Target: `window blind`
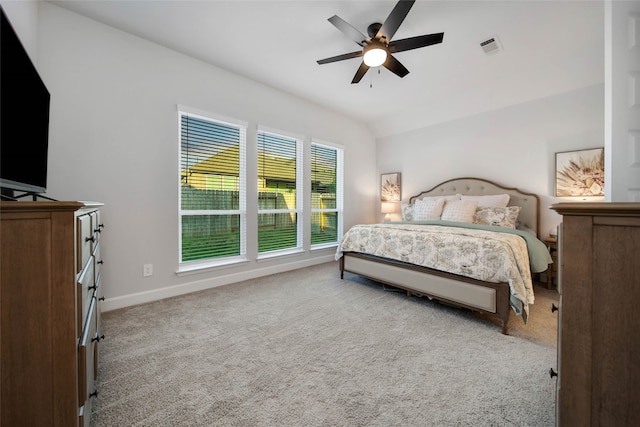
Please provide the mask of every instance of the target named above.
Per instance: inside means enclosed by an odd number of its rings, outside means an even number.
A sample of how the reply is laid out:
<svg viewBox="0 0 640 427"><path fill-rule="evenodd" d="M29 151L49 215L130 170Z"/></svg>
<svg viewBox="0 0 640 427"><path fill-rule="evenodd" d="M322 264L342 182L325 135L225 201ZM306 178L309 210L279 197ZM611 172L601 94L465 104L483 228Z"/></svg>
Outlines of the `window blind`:
<svg viewBox="0 0 640 427"><path fill-rule="evenodd" d="M180 263L213 260L227 257L242 256L246 255L246 173L245 168L246 126L232 124L180 111L180 228L181 240Z"/></svg>
<svg viewBox="0 0 640 427"><path fill-rule="evenodd" d="M342 234L342 218L343 202L342 198L343 150L338 148L316 143L311 144L311 203L312 207L311 214L311 247L337 243Z"/></svg>
<svg viewBox="0 0 640 427"><path fill-rule="evenodd" d="M301 140L260 130L257 135L258 207L258 253L281 251L290 251L302 248L302 224L301 217L302 199Z"/></svg>

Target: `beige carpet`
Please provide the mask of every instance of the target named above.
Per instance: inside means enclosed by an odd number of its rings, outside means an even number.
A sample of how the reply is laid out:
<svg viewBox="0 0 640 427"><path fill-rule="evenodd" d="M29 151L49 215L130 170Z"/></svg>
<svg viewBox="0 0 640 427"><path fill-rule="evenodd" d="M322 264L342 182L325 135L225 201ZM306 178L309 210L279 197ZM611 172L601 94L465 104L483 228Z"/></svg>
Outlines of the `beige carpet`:
<svg viewBox="0 0 640 427"><path fill-rule="evenodd" d="M511 316L511 336L502 335L495 319L452 308L421 298L408 298L402 294L383 290L380 284L347 273L340 281L337 263L329 263L103 314L103 324L107 338L101 346L99 393L92 418L96 426L550 426L554 424L555 381L549 378L548 370L556 365L556 315L548 309L558 293L540 288L527 325L517 316Z"/></svg>

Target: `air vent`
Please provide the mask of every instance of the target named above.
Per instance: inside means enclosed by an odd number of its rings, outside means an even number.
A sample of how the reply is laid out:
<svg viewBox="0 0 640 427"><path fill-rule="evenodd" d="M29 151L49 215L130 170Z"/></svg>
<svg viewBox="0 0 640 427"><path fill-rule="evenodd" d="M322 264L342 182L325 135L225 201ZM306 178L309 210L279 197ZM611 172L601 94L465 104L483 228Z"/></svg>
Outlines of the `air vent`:
<svg viewBox="0 0 640 427"><path fill-rule="evenodd" d="M486 55L494 54L502 50L499 40L497 36L494 36L480 43L480 45Z"/></svg>

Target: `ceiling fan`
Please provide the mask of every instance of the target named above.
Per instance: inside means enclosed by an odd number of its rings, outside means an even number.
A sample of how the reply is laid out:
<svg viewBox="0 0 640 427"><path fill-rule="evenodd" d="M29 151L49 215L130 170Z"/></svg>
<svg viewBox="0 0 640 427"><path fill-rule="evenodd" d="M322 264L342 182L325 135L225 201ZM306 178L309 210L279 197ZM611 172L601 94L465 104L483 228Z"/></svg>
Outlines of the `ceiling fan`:
<svg viewBox="0 0 640 427"><path fill-rule="evenodd" d="M351 83L359 83L370 67L383 66L401 78L410 72L395 58L391 54L419 48L441 43L445 33L437 33L390 41L406 17L416 0L399 0L383 24L375 23L369 25L367 31L369 38L341 18L335 15L328 19L335 27L364 49L357 51L316 61L320 65L359 57L363 57L363 61L357 71Z"/></svg>

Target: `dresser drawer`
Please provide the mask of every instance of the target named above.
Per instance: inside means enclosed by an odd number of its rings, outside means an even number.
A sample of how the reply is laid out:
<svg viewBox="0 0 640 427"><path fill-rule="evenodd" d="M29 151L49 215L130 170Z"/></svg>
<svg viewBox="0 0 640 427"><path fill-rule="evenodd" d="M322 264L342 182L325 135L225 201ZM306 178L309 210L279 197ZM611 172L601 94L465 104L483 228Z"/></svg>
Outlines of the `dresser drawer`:
<svg viewBox="0 0 640 427"><path fill-rule="evenodd" d="M100 234L104 226L101 221L101 213L99 210L92 212L92 227L94 232Z"/></svg>
<svg viewBox="0 0 640 427"><path fill-rule="evenodd" d="M94 248L98 244L101 230L101 227L99 223L99 211L94 211L89 214L91 219L91 230L93 234L94 239L92 242L93 246L91 247Z"/></svg>
<svg viewBox="0 0 640 427"><path fill-rule="evenodd" d="M77 297L77 330L79 335L83 330L84 324L87 319L89 308L94 295L95 283L94 263L90 258L90 260L82 271L78 278L76 287Z"/></svg>
<svg viewBox="0 0 640 427"><path fill-rule="evenodd" d="M80 411L80 425L88 425L90 420L91 410L93 397L97 396L96 391L95 373L96 373L95 361L97 346L99 340L96 329L97 323L96 300L92 298L89 308L87 321L78 348L78 392Z"/></svg>
<svg viewBox="0 0 640 427"><path fill-rule="evenodd" d="M78 273L82 271L84 267L87 263L92 253L93 248L92 244L95 240L91 221L91 217L88 213L77 217L77 240L76 244L77 250L77 264L76 268Z"/></svg>
<svg viewBox="0 0 640 427"><path fill-rule="evenodd" d="M96 285L98 284L101 273L103 262L102 260L100 248L100 244L98 243L95 247L93 252L94 274L95 281Z"/></svg>

